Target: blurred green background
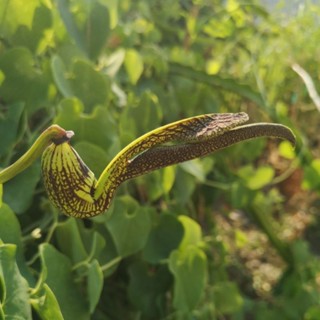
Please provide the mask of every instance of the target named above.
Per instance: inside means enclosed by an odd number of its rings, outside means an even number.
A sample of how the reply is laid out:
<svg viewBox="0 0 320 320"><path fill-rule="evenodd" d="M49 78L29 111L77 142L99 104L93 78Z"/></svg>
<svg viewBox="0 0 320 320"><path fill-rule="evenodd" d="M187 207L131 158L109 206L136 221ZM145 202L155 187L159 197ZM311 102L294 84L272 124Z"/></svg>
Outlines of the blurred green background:
<svg viewBox="0 0 320 320"><path fill-rule="evenodd" d="M286 142L262 139L242 143L208 157L166 168L125 183L119 190L111 208L107 213L91 219L79 220L64 216L51 205L44 190L40 174L40 160L3 186L3 204L0 210L0 319L120 319L149 319L320 320L320 233L320 139L319 132L320 116L312 86L319 90L320 30L320 4L312 1L281 2L268 6L257 1L225 0L1 0L0 5L0 163L3 169L24 153L44 129L54 123L75 132L72 144L97 177L112 158L133 139L161 125L187 117L214 112L248 112L251 122L272 122L285 124L295 132L298 142L295 150Z"/></svg>

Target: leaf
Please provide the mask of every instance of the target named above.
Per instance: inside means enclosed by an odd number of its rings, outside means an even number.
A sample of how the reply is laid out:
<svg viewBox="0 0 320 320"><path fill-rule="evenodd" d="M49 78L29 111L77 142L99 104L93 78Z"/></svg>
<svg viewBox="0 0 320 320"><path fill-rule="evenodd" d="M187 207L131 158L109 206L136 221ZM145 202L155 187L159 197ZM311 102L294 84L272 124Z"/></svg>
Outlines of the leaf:
<svg viewBox="0 0 320 320"><path fill-rule="evenodd" d="M69 257L74 264L78 263L86 259L88 255L83 243L79 230L79 226L76 219L69 219L64 222L59 224L55 230L55 236L57 240L60 249L62 253Z"/></svg>
<svg viewBox="0 0 320 320"><path fill-rule="evenodd" d="M139 79L143 71L144 66L143 65L143 61L141 56L136 50L132 49L128 49L126 52L125 61L125 68L127 72L131 84L135 85Z"/></svg>
<svg viewBox="0 0 320 320"><path fill-rule="evenodd" d="M10 319L25 320L32 319L31 312L31 308L29 302L28 285L26 280L20 274L16 261L16 246L12 244L6 244L0 243L0 310L0 314L6 314L5 319Z"/></svg>
<svg viewBox="0 0 320 320"><path fill-rule="evenodd" d="M91 6L90 14L86 23L85 30L86 40L86 46L89 57L93 60L97 58L105 45L110 31L110 22L109 13L107 7L101 4L97 1L92 3L93 8Z"/></svg>
<svg viewBox="0 0 320 320"><path fill-rule="evenodd" d="M76 143L74 147L75 149L80 155L83 160L87 165L94 173L96 177L99 177L102 172L105 168L107 164L110 159L110 157L107 152L106 152L100 147L96 145L89 142L83 141L79 141L81 142Z"/></svg>
<svg viewBox="0 0 320 320"><path fill-rule="evenodd" d="M199 159L193 159L195 160L188 161L180 164L180 165L182 169L198 179L200 183L201 182L205 182L206 178L206 174L204 170L203 171L203 166L201 160Z"/></svg>
<svg viewBox="0 0 320 320"><path fill-rule="evenodd" d="M67 76L65 66L62 59L58 55L54 55L51 59L51 68L54 80L57 87L64 97L68 98L69 97L73 97L74 93L71 87L71 85Z"/></svg>
<svg viewBox="0 0 320 320"><path fill-rule="evenodd" d="M219 89L222 89L233 92L239 95L252 101L258 105L265 107L264 101L260 94L247 85L239 83L239 80L223 78L217 75L209 75L201 71L196 70L190 67L185 66L175 63L170 63L170 67L169 72L174 75L177 75L207 84L212 87Z"/></svg>
<svg viewBox="0 0 320 320"><path fill-rule="evenodd" d="M279 146L279 154L283 157L290 160L294 159L295 155L294 149L292 147L291 143L287 141L282 141Z"/></svg>
<svg viewBox="0 0 320 320"><path fill-rule="evenodd" d="M58 301L64 320L86 320L90 318L88 305L84 299L75 283L73 278L70 260L65 256L59 252L52 246L48 244L40 244L40 256L42 267L42 271L46 276L46 283L50 288Z"/></svg>
<svg viewBox="0 0 320 320"><path fill-rule="evenodd" d="M32 306L35 310L40 318L44 320L51 319L60 320L64 320L63 316L60 309L58 302L54 294L50 288L47 284L43 284L43 285L40 291L40 294L34 295L30 300Z"/></svg>
<svg viewBox="0 0 320 320"><path fill-rule="evenodd" d="M170 287L172 281L172 277L165 266L156 267L158 268L149 267L141 261L137 261L129 266L129 275L130 279L128 289L129 298L137 309L149 318L158 319L162 318L163 310L165 308L166 298L166 293Z"/></svg>
<svg viewBox="0 0 320 320"><path fill-rule="evenodd" d="M0 209L0 238L4 243L16 245L16 261L20 271L24 278L26 278L30 284L34 284L34 279L25 261L23 251L23 246L22 239L21 230L18 219L14 213L7 204L4 203Z"/></svg>
<svg viewBox="0 0 320 320"><path fill-rule="evenodd" d="M170 167L166 167L163 169L162 182L162 186L164 190L165 193L170 193L168 192L172 189L175 179L175 167L173 166L168 166Z"/></svg>
<svg viewBox="0 0 320 320"><path fill-rule="evenodd" d="M107 227L113 238L117 249L120 256L124 257L135 253L141 250L145 246L151 227L150 208L144 207L140 207L138 203L134 199L129 196L123 196L115 199L115 208L113 214L107 223Z"/></svg>
<svg viewBox="0 0 320 320"><path fill-rule="evenodd" d="M232 19L226 17L224 20L213 18L204 26L203 30L204 32L212 37L223 39L229 37L234 33L235 27L234 23Z"/></svg>
<svg viewBox="0 0 320 320"><path fill-rule="evenodd" d="M253 190L257 190L262 188L271 182L273 178L275 173L273 168L269 166L262 166L256 169L251 166L252 165L247 165L238 170L238 175L244 180L245 184L249 189Z"/></svg>
<svg viewBox="0 0 320 320"><path fill-rule="evenodd" d="M2 137L0 147L0 156L6 155L13 147L16 142L19 126L23 112L24 108L24 103L15 103L8 106L8 110L0 119L0 136Z"/></svg>
<svg viewBox="0 0 320 320"><path fill-rule="evenodd" d="M179 220L182 224L184 229L184 233L182 241L180 242L179 249L182 250L186 249L190 246L197 246L202 244L202 232L199 224L187 216L182 215L178 217L178 222Z"/></svg>
<svg viewBox="0 0 320 320"><path fill-rule="evenodd" d="M190 245L187 249L181 250L176 250L171 253L169 260L169 266L170 270L174 276L174 290L173 303L174 307L180 311L189 312L193 310L201 299L206 283L207 273L206 275L207 264L207 260L206 256L202 250L194 246Z"/></svg>
<svg viewBox="0 0 320 320"><path fill-rule="evenodd" d="M103 273L99 264L97 260L95 260L90 264L88 272L88 289L89 309L91 315L94 311L99 301L100 296L103 288Z"/></svg>
<svg viewBox="0 0 320 320"><path fill-rule="evenodd" d="M274 170L272 167L268 166L262 166L257 169L254 173L247 181L247 185L250 189L255 190L257 190L265 186L271 182L274 176Z"/></svg>
<svg viewBox="0 0 320 320"><path fill-rule="evenodd" d="M214 290L214 300L216 308L222 314L233 314L242 309L244 304L244 300L240 293L238 288L235 283L227 281L221 282L216 282L213 288Z"/></svg>
<svg viewBox="0 0 320 320"><path fill-rule="evenodd" d="M3 204L2 198L3 196L3 184L0 184L0 210Z"/></svg>
<svg viewBox="0 0 320 320"><path fill-rule="evenodd" d="M56 3L62 20L69 34L70 38L74 40L77 45L83 52L84 53L86 53L86 48L84 39L82 34L77 26L71 13L69 9L69 2L66 0L57 0Z"/></svg>
<svg viewBox="0 0 320 320"><path fill-rule="evenodd" d="M6 77L0 87L0 95L3 101L10 104L22 101L25 102L26 107L31 113L44 105L47 101L49 86L49 79L43 74L41 70L35 68L36 63L30 51L25 48L16 47L6 51L0 57L0 69Z"/></svg>
<svg viewBox="0 0 320 320"><path fill-rule="evenodd" d="M0 16L2 17L1 26L0 31L1 29L1 35L9 37L13 35L17 28L22 25L30 29L31 29L35 10L39 5L39 0L29 0L26 6L24 0L11 0L6 6L4 1L0 7Z"/></svg>
<svg viewBox="0 0 320 320"><path fill-rule="evenodd" d="M73 75L70 81L71 86L75 96L79 98L85 106L85 107L90 113L96 105L104 105L109 101L111 89L109 79L100 72L94 69L91 64L83 60L77 60L73 65Z"/></svg>
<svg viewBox="0 0 320 320"><path fill-rule="evenodd" d="M40 177L40 164L38 160L26 170L21 173L14 178L5 183L5 190L3 199L12 209L15 213L20 214L25 213L32 203L34 195L34 191L39 181Z"/></svg>
<svg viewBox="0 0 320 320"><path fill-rule="evenodd" d="M21 46L29 48L33 52L41 52L49 44L45 42L41 43L42 40L45 36L45 32L52 27L52 12L49 8L44 5L42 5L38 2L40 5L35 9L32 21L31 29L25 25L19 25L13 37L13 41L16 46ZM47 41L51 42L48 38Z"/></svg>
<svg viewBox="0 0 320 320"><path fill-rule="evenodd" d="M103 107L97 107L89 114L83 114L84 108L81 102L76 99L63 99L59 106L59 110L54 122L66 129L75 131L75 137L71 140L74 142L81 140L87 141L99 146L106 151L110 149L111 146L118 143L116 134L116 124L111 117L109 111Z"/></svg>
<svg viewBox="0 0 320 320"><path fill-rule="evenodd" d="M143 252L143 256L145 260L151 263L158 263L165 259L169 257L170 253L178 247L183 237L184 231L182 224L176 217L171 214L162 214L159 219L158 223L151 231L149 235L148 240L144 248Z"/></svg>

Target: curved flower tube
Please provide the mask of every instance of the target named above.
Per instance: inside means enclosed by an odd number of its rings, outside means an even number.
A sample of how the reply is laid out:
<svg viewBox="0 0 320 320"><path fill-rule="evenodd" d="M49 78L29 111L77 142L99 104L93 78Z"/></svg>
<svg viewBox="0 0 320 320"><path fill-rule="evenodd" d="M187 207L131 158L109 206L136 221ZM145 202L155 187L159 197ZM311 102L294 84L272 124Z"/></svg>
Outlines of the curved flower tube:
<svg viewBox="0 0 320 320"><path fill-rule="evenodd" d="M107 166L98 180L70 144L69 141L73 135L73 131L67 131L56 125L50 127L44 131L28 151L12 165L0 172L0 183L7 181L30 165L42 153L42 172L44 183L50 199L61 211L70 216L81 218L90 217L100 214L108 209L118 186L123 182L127 180L167 166L204 156L242 141L260 137L271 137L285 139L295 145L295 137L289 128L280 124L261 123L241 125L250 119L246 113L235 113L207 114L181 120L158 128L149 132L135 140L119 152Z"/></svg>

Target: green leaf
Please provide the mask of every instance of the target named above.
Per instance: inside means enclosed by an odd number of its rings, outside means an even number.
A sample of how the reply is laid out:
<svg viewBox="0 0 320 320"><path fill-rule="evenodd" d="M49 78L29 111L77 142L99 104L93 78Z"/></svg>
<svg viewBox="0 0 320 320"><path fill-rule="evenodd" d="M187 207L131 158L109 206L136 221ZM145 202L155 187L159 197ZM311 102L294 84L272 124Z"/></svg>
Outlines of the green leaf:
<svg viewBox="0 0 320 320"><path fill-rule="evenodd" d="M66 129L75 131L75 137L71 140L74 142L81 140L87 141L99 146L105 150L109 150L114 144L118 148L118 143L116 134L116 125L113 119L111 118L110 113L105 107L95 107L92 113L88 114L83 113L84 108L81 102L76 99L63 99L59 106L59 110L54 122Z"/></svg>
<svg viewBox="0 0 320 320"><path fill-rule="evenodd" d="M125 61L125 68L127 72L130 82L134 85L136 84L140 77L143 71L144 66L143 65L143 61L141 56L136 50L132 49L128 49L126 52Z"/></svg>
<svg viewBox="0 0 320 320"><path fill-rule="evenodd" d="M205 182L206 178L206 173L204 170L203 165L200 159L193 159L195 160L188 161L180 164L180 165L182 169L198 179L198 181L203 182L201 183Z"/></svg>
<svg viewBox="0 0 320 320"><path fill-rule="evenodd" d="M57 240L60 249L62 253L69 257L74 264L78 263L86 259L88 255L83 243L79 230L79 225L81 222L78 223L76 219L69 219L64 222L59 224L55 230L55 236Z"/></svg>
<svg viewBox="0 0 320 320"><path fill-rule="evenodd" d="M201 299L206 283L207 273L206 275L207 264L207 260L206 256L202 250L194 246L190 245L186 250L176 250L171 253L169 261L169 266L170 270L174 276L174 292L173 303L175 308L184 312L189 312L193 310Z"/></svg>
<svg viewBox="0 0 320 320"><path fill-rule="evenodd" d="M57 55L54 55L51 59L51 67L54 80L57 87L63 96L67 98L69 97L73 97L74 95L69 79L67 79L67 74L63 60Z"/></svg>
<svg viewBox="0 0 320 320"><path fill-rule="evenodd" d="M273 168L269 166L263 166L259 167L256 169L250 165L246 165L248 166L244 166L238 170L238 175L243 179L245 184L249 189L253 190L257 190L262 188L271 182L273 178L275 173Z"/></svg>
<svg viewBox="0 0 320 320"><path fill-rule="evenodd" d="M130 280L128 290L129 297L135 307L145 315L150 318L156 319L160 319L166 302L166 293L170 287L172 281L172 277L165 266L156 267L158 268L149 267L144 263L140 261L137 261L129 266L129 274Z"/></svg>
<svg viewBox="0 0 320 320"><path fill-rule="evenodd" d="M4 243L8 243L16 245L16 260L20 271L24 278L28 280L30 284L34 284L34 280L29 269L28 268L24 258L23 249L21 230L18 219L14 213L7 204L3 203L0 209L0 238Z"/></svg>
<svg viewBox="0 0 320 320"><path fill-rule="evenodd" d="M189 67L174 63L170 63L170 74L177 75L207 84L210 86L220 90L223 89L237 94L252 101L258 105L265 107L264 101L261 95L249 86L250 85L240 84L238 80L229 78L223 78L217 75L209 75L201 71L196 70L190 67Z"/></svg>
<svg viewBox="0 0 320 320"><path fill-rule="evenodd" d="M49 81L39 68L35 68L36 63L29 49L16 47L3 53L0 58L0 70L4 73L5 78L0 88L0 95L5 102L10 103L14 103L24 101L27 109L32 112L43 106L47 101L49 86Z"/></svg>
<svg viewBox="0 0 320 320"><path fill-rule="evenodd" d="M316 305L318 306L311 306L306 312L303 319L306 320L316 320L320 318L320 306Z"/></svg>
<svg viewBox="0 0 320 320"><path fill-rule="evenodd" d="M74 147L75 149L79 154L83 160L87 165L94 173L96 177L99 177L103 170L104 170L110 159L110 157L107 152L106 152L100 147L96 145L86 141L81 141L77 143L76 143Z"/></svg>
<svg viewBox="0 0 320 320"><path fill-rule="evenodd" d="M33 201L34 193L36 187L39 181L41 173L40 167L40 163L41 162L37 161L27 169L13 179L9 180L5 185L5 190L3 199L12 209L15 213L19 214L23 214L29 208Z"/></svg>
<svg viewBox="0 0 320 320"><path fill-rule="evenodd" d="M0 31L2 36L6 36L9 37L15 33L17 28L22 25L30 29L31 29L33 20L34 13L35 9L39 6L39 0L29 0L27 6L24 0L11 0L7 2L2 2L2 5L0 7L0 15L2 18Z"/></svg>
<svg viewBox="0 0 320 320"><path fill-rule="evenodd" d="M44 320L51 319L60 320L64 320L63 316L60 309L58 302L54 294L50 288L47 284L43 284L42 289L41 287L40 293L37 293L37 295L33 295L30 301L32 305L32 306L35 310L40 318Z"/></svg>
<svg viewBox="0 0 320 320"><path fill-rule="evenodd" d="M180 169L180 164L177 169L174 187L173 190L173 196L176 200L179 205L184 205L189 202L192 198L191 197L196 185L196 183L194 177Z"/></svg>
<svg viewBox="0 0 320 320"><path fill-rule="evenodd" d="M92 111L94 107L98 105L102 105L106 104L109 100L111 90L110 86L110 82L108 78L101 73L94 69L90 63L81 60L77 60L73 65L73 75L70 80L71 86L75 95L80 99L85 106L86 110Z"/></svg>
<svg viewBox="0 0 320 320"><path fill-rule="evenodd" d="M115 199L115 208L113 214L107 223L107 227L113 238L120 256L124 257L140 251L145 246L151 227L150 208L144 207L140 207L138 203L134 199L129 196L123 196Z"/></svg>
<svg viewBox="0 0 320 320"><path fill-rule="evenodd" d="M171 252L177 248L183 237L184 229L181 222L174 216L170 214L162 214L159 219L158 223L151 231L149 235L148 240L144 248L143 253L145 260L151 263L159 263L162 259L167 259Z"/></svg>
<svg viewBox="0 0 320 320"><path fill-rule="evenodd" d="M235 29L235 26L233 20L228 17L226 17L222 22L221 19L212 18L204 27L203 30L204 32L212 37L223 39L228 37L231 36Z"/></svg>
<svg viewBox="0 0 320 320"><path fill-rule="evenodd" d="M109 13L107 7L101 4L97 1L92 3L92 7L85 27L86 43L86 47L90 58L94 60L98 57L101 51L106 44L107 38L109 34L110 30L110 22Z"/></svg>
<svg viewBox="0 0 320 320"><path fill-rule="evenodd" d="M84 53L86 53L86 48L84 39L82 34L77 26L76 21L75 23L74 18L70 11L69 6L69 2L66 0L57 0L56 3L62 20L68 32L71 39L74 40L77 45L83 52Z"/></svg>
<svg viewBox="0 0 320 320"><path fill-rule="evenodd" d="M247 181L247 185L250 189L255 190L257 190L265 186L271 182L273 178L275 173L273 168L269 166L262 166L257 169L254 173Z"/></svg>
<svg viewBox="0 0 320 320"><path fill-rule="evenodd" d="M182 224L184 229L184 233L183 238L179 246L179 249L182 250L186 249L190 246L197 246L202 244L202 233L200 225L196 222L187 216L182 215L178 217L178 219Z"/></svg>
<svg viewBox="0 0 320 320"><path fill-rule="evenodd" d="M235 283L226 281L222 282L215 283L214 288L213 286L214 292L214 300L216 308L222 314L233 314L242 309L244 304L244 300L240 293L238 288Z"/></svg>
<svg viewBox="0 0 320 320"><path fill-rule="evenodd" d="M161 121L163 116L161 106L156 95L149 91L145 91L141 96L138 105L132 104L125 108L121 115L119 128L120 130L120 135L125 137L128 139L121 139L124 144L130 142L138 136L144 134L152 129L154 129L161 125Z"/></svg>
<svg viewBox="0 0 320 320"><path fill-rule="evenodd" d="M3 193L3 184L0 184L0 210L3 204L3 199L2 201Z"/></svg>
<svg viewBox="0 0 320 320"><path fill-rule="evenodd" d="M282 141L279 146L279 154L283 157L287 159L291 160L295 157L295 153L293 148L290 142L286 141Z"/></svg>
<svg viewBox="0 0 320 320"><path fill-rule="evenodd" d="M8 106L7 112L2 115L0 119L0 136L2 137L0 147L0 156L6 155L13 147L16 142L19 127L24 108L24 103L15 103Z"/></svg>
<svg viewBox="0 0 320 320"><path fill-rule="evenodd" d="M319 190L320 184L320 159L315 159L313 160L312 160L310 165L304 168L304 176L303 187L309 189L315 189Z"/></svg>
<svg viewBox="0 0 320 320"><path fill-rule="evenodd" d="M19 25L13 37L13 41L16 46L23 46L29 48L33 52L39 52L45 49L51 39L48 39L42 43L42 39L45 38L45 34L47 30L51 28L52 24L52 12L49 8L44 5L41 5L35 9L33 17L32 24L31 28L29 28L25 25Z"/></svg>
<svg viewBox="0 0 320 320"><path fill-rule="evenodd" d="M28 285L26 280L20 274L16 261L16 246L12 244L6 244L0 243L0 313L5 314L5 319L10 319L25 320L32 319L31 312L31 307L29 303Z"/></svg>
<svg viewBox="0 0 320 320"><path fill-rule="evenodd" d="M169 192L172 188L175 181L175 167L173 166L168 166L170 167L166 167L163 169L162 182L162 186L165 193L169 193Z"/></svg>
<svg viewBox="0 0 320 320"><path fill-rule="evenodd" d="M94 311L99 301L100 296L103 288L103 273L99 264L97 260L94 260L90 265L88 271L88 291L89 307L90 313L91 315Z"/></svg>
<svg viewBox="0 0 320 320"><path fill-rule="evenodd" d="M46 276L46 283L50 288L58 301L64 320L72 320L76 319L81 320L86 320L90 318L89 313L89 307L74 281L70 261L67 257L59 252L52 246L48 244L40 244L40 255L42 267L42 271Z"/></svg>

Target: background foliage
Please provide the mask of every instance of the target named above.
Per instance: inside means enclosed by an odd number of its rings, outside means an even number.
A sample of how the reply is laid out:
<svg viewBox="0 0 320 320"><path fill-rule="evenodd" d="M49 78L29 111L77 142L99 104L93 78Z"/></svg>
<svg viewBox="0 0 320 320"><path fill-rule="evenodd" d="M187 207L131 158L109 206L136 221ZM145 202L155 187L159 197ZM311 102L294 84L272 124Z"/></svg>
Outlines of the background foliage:
<svg viewBox="0 0 320 320"><path fill-rule="evenodd" d="M136 137L163 124L202 113L247 111L253 121L279 122L290 126L298 136L298 146L294 152L286 142L260 140L243 143L206 158L167 168L128 182L119 190L111 210L96 218L80 220L63 216L49 203L41 182L39 161L4 186L3 203L0 212L0 319L19 319L306 319L320 319L319 209L320 163L318 126L320 118L300 78L290 67L295 62L303 66L317 83L319 76L319 7L306 2L290 17L268 12L258 2L234 0L223 1L115 0L3 0L0 4L0 158L2 167L6 167L26 151L42 130L54 122L76 132L73 145L97 176L117 152Z"/></svg>

